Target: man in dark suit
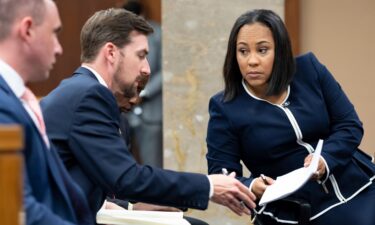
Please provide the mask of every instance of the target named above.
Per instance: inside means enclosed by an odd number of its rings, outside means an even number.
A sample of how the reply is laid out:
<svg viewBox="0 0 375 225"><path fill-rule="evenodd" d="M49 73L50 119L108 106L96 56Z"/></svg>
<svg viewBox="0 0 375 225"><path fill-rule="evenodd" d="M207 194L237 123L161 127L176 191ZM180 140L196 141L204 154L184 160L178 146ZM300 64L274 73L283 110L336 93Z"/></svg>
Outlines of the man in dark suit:
<svg viewBox="0 0 375 225"><path fill-rule="evenodd" d="M62 50L57 37L57 33L61 27L61 23L55 3L51 0L36 0L32 1L16 0L9 1L0 0L0 124L19 124L23 126L24 134L24 180L23 189L24 195L23 204L26 217L26 224L52 225L94 224L83 192L70 177L55 150L51 146L45 132L45 128L39 105L33 93L26 87L25 83L47 79L50 71L56 59L56 56L61 54Z"/></svg>
<svg viewBox="0 0 375 225"><path fill-rule="evenodd" d="M179 172L138 165L129 152L119 130L120 110L127 111L135 104L140 92L147 83L151 71L146 57L148 52L147 36L153 30L144 19L123 9L109 9L97 12L86 22L81 31L81 54L82 66L75 71L72 77L62 81L60 85L41 101L48 132L67 168L71 175L84 190L88 198L93 212L97 211L103 203L105 196L113 196L117 198L176 207L184 207L202 209L207 209L209 200L227 206L237 214L250 213L248 208L242 206L241 200L250 208L255 208L254 195L244 186L234 178L234 173L230 176L218 175L205 175L193 173Z"/></svg>

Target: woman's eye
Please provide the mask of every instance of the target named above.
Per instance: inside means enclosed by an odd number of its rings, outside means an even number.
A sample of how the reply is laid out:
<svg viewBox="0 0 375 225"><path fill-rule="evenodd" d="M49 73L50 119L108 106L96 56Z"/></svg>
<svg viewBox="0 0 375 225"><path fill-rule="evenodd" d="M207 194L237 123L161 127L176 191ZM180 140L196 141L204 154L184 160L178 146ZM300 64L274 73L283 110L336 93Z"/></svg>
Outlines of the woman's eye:
<svg viewBox="0 0 375 225"><path fill-rule="evenodd" d="M249 52L245 49L239 49L238 51L243 55L247 54Z"/></svg>
<svg viewBox="0 0 375 225"><path fill-rule="evenodd" d="M263 54L267 53L268 49L266 48L260 48L259 51L262 55Z"/></svg>

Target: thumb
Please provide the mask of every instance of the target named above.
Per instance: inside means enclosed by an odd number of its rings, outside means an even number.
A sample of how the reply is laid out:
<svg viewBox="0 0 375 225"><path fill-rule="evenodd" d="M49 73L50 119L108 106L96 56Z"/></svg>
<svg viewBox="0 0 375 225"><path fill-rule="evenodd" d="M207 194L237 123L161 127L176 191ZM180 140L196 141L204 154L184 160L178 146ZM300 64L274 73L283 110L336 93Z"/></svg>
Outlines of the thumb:
<svg viewBox="0 0 375 225"><path fill-rule="evenodd" d="M229 175L229 177L235 178L236 174L235 172L231 172Z"/></svg>

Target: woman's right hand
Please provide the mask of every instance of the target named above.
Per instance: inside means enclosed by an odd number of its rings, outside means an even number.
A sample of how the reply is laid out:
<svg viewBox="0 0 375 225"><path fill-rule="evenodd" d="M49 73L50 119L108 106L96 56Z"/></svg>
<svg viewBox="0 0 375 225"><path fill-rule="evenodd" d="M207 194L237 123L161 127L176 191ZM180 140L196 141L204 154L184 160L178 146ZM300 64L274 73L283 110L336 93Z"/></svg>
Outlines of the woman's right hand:
<svg viewBox="0 0 375 225"><path fill-rule="evenodd" d="M275 181L270 177L264 176L264 180L262 177L259 177L255 178L254 183L253 183L251 191L256 195L257 199L260 199L262 196L267 187L267 186L272 185Z"/></svg>

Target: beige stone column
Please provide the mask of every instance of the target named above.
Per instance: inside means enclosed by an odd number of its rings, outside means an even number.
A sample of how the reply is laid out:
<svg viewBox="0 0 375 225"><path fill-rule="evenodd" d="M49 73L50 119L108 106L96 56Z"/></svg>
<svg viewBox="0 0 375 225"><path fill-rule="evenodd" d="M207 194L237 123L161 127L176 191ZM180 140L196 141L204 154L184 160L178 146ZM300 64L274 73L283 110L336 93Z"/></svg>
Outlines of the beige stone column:
<svg viewBox="0 0 375 225"><path fill-rule="evenodd" d="M207 151L205 139L208 120L208 106L209 98L217 92L223 89L222 68L227 42L231 28L237 17L246 11L257 8L267 8L275 11L284 18L284 0L278 0L162 0L163 63L163 75L164 151L164 167L170 169L194 172L207 173L207 164L205 156ZM250 218L246 216L240 217L224 207L211 203L207 211L190 210L186 215L200 218L213 225L239 225L250 224Z"/></svg>

